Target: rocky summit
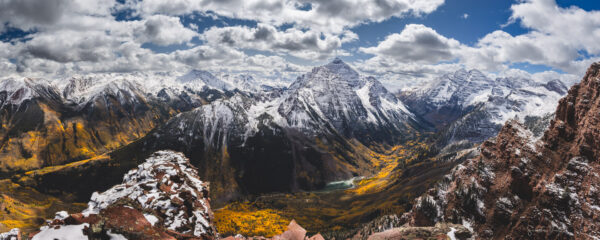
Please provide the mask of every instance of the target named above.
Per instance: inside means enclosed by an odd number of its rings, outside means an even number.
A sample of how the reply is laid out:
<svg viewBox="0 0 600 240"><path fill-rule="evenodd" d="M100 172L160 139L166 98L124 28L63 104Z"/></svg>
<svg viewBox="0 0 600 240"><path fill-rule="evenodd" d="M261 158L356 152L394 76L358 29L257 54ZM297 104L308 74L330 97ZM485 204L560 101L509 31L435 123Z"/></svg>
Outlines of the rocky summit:
<svg viewBox="0 0 600 240"><path fill-rule="evenodd" d="M218 235L213 224L213 214L210 207L208 184L198 179L197 171L182 154L169 151L159 151L154 154L136 168L128 172L123 179L123 183L114 186L105 192L93 194L88 204L88 208L80 213L69 214L64 211L56 213L56 217L43 226L40 231L31 235L32 239L172 239L216 239Z"/></svg>
<svg viewBox="0 0 600 240"><path fill-rule="evenodd" d="M599 176L600 142L600 64L592 64L582 81L570 89L567 96L560 100L553 120L541 139L537 139L517 121L510 121L504 125L498 136L485 142L481 146L480 155L459 165L443 180L437 186L418 198L411 212L404 216L409 223L416 226L430 226L438 222L449 222L462 224L469 227L475 234L476 238L489 239L596 239L600 233L599 217L600 213Z"/></svg>

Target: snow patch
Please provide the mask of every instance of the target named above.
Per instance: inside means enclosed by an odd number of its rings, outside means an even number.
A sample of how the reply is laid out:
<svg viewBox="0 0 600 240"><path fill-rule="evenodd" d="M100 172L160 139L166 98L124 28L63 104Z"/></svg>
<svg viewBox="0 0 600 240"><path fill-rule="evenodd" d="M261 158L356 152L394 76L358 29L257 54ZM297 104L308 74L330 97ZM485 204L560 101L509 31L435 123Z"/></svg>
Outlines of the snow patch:
<svg viewBox="0 0 600 240"><path fill-rule="evenodd" d="M455 232L458 230L453 227L450 227L450 231L447 234L447 235L450 239L451 240L457 240L456 235L455 237Z"/></svg>
<svg viewBox="0 0 600 240"><path fill-rule="evenodd" d="M109 230L108 232L107 230L107 234L110 238L110 240L127 240L127 238L120 234L114 233L113 233Z"/></svg>
<svg viewBox="0 0 600 240"><path fill-rule="evenodd" d="M61 226L57 228L51 227L53 228L47 228L36 234L31 240L46 240L50 239L55 240L87 240L88 238L83 232L84 227L89 227L89 224L85 223L78 225L71 225Z"/></svg>
<svg viewBox="0 0 600 240"><path fill-rule="evenodd" d="M9 231L10 232L0 233L0 240L18 240L18 237L20 233L20 231L18 228L14 228Z"/></svg>
<svg viewBox="0 0 600 240"><path fill-rule="evenodd" d="M143 214L147 221L153 226L160 220L155 216L151 214L147 214L145 213Z"/></svg>
<svg viewBox="0 0 600 240"><path fill-rule="evenodd" d="M164 225L169 229L174 230L186 224L194 225L195 229L194 232L199 236L207 231L210 227L208 223L205 219L209 212L208 207L204 201L200 201L202 206L193 211L193 216L186 218L184 212L179 210L179 206L171 201L175 198L180 198L181 194L187 192L197 198L205 189L202 181L196 178L197 174L196 170L188 167L188 161L182 154L169 151L159 151L154 154L137 168L130 171L123 177L123 184L117 185L102 193L94 192L89 203L87 209L83 211L84 216L89 216L89 214L98 214L101 210L106 208L120 199L127 198L136 201L145 209L165 212ZM177 178L179 174L183 174L186 178L179 184L172 183L170 179ZM158 188L161 182L166 182L170 187L170 191L166 192ZM157 223L150 217L149 222Z"/></svg>

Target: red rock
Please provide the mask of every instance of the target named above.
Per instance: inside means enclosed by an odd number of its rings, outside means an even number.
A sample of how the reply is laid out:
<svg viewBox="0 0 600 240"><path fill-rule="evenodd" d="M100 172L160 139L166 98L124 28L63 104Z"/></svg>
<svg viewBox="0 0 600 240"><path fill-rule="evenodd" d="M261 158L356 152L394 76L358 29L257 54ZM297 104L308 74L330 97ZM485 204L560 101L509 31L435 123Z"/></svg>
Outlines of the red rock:
<svg viewBox="0 0 600 240"><path fill-rule="evenodd" d="M278 240L276 239L287 240L304 240L306 236L307 231L299 225L297 224L295 220L292 220L288 226L285 232L280 235L273 237L273 239Z"/></svg>
<svg viewBox="0 0 600 240"><path fill-rule="evenodd" d="M446 182L418 199L413 210L402 217L412 224L427 225L441 221L460 223L467 221L472 223L477 238L496 239L591 239L600 237L600 225L597 217L600 213L600 146L600 63L595 63L590 67L581 83L572 87L567 96L560 100L555 118L541 140L534 143L517 121L508 121L496 138L481 145L481 156L467 161L455 168ZM423 204L427 198L433 205Z"/></svg>

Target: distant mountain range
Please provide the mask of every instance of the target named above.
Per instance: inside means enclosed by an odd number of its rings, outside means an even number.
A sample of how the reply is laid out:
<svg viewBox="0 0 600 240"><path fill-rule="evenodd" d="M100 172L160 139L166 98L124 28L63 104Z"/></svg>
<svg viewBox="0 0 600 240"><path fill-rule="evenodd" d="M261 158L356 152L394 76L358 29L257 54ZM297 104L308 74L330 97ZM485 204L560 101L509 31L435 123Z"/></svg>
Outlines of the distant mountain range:
<svg viewBox="0 0 600 240"><path fill-rule="evenodd" d="M561 99L548 128L541 138L537 138L518 121L508 121L496 137L485 141L480 148L480 154L457 166L440 182L417 200L412 210L404 215L400 224L409 223L414 226L432 226L439 222L448 222L459 223L470 228L476 238L491 239L511 238L516 239L594 239L600 237L600 226L596 218L600 215L598 161L600 154L599 142L600 138L599 124L600 102L599 91L600 63L595 63L588 70L581 83L577 84L570 89L567 96Z"/></svg>
<svg viewBox="0 0 600 240"><path fill-rule="evenodd" d="M437 145L443 148L466 143L480 143L487 139L496 135L507 120L515 118L525 123L539 136L547 126L560 98L565 95L568 89L560 80L551 80L545 83L541 83L528 79L517 77L508 77L492 79L477 70L467 71L462 69L450 74L446 74L417 89L400 93L400 99L407 104L410 110L427 122L435 126L439 135Z"/></svg>
<svg viewBox="0 0 600 240"><path fill-rule="evenodd" d="M120 183L123 175L158 151L167 149L183 153L196 168L200 178L211 183L211 197L215 206L221 206L233 200L275 192L289 193L322 189L330 182L377 174L384 166L372 159L376 156L407 143L419 142L431 146L419 159L446 159L444 167L426 169L417 165L412 173L401 167L385 170L402 177L420 173L440 177L448 173L448 168L459 164L477 152L476 146L498 134L506 122L516 118L539 139L551 123L559 100L569 91L559 79L541 83L528 79L512 77L491 79L477 70L458 70L454 73L442 75L423 86L396 94L389 91L376 78L362 75L339 58L300 76L290 84L258 80L247 74L217 74L196 70L180 76L164 74L100 74L73 77L64 83L33 78L0 80L0 177L34 188L46 194L66 194L78 201L87 201L93 192L106 190ZM405 162L397 166L408 166L412 163Z"/></svg>

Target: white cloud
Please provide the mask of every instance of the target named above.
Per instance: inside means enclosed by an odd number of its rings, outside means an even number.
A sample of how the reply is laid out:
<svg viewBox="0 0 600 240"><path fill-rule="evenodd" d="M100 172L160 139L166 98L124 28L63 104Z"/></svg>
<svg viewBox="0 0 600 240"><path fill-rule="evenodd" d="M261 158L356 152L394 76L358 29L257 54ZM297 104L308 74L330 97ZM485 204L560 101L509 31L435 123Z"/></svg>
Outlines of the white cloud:
<svg viewBox="0 0 600 240"><path fill-rule="evenodd" d="M585 51L592 55L600 55L600 42L596 40L600 38L600 11L586 11L577 7L563 8L557 5L555 0L525 0L511 6L512 14L508 24L520 23L524 28L531 29L528 33L515 36L500 30L495 31L487 35L479 41L476 47L478 52L471 55L465 53L465 58L471 58L470 63L483 62L488 65L521 62L525 62L550 66L574 74L582 74L591 62L599 60L599 58L588 59L581 55L581 51Z"/></svg>
<svg viewBox="0 0 600 240"><path fill-rule="evenodd" d="M362 48L358 49L363 52L383 57L391 58L399 62L413 62L434 64L446 60L452 60L456 57L453 52L460 47L460 43L456 40L447 38L439 34L434 30L423 25L417 24L408 24L400 34L392 34L388 36L375 47Z"/></svg>
<svg viewBox="0 0 600 240"><path fill-rule="evenodd" d="M377 56L375 57L365 60L358 61L354 63L354 67L366 74L377 76L379 80L383 82L388 89L394 91L414 87L424 83L442 74L455 71L463 67L461 64L455 63L427 64L423 64L416 62L399 62L392 58Z"/></svg>
<svg viewBox="0 0 600 240"><path fill-rule="evenodd" d="M62 17L67 5L69 4L67 0L50 0L46 1L26 0L5 0L0 2L0 27L0 31L3 30L4 23L9 23L8 26L29 30L37 25L43 25L52 24L58 22Z"/></svg>
<svg viewBox="0 0 600 240"><path fill-rule="evenodd" d="M350 27L366 22L379 22L392 17L402 17L408 15L421 15L431 13L444 3L444 0L379 0L375 1L369 0L339 0L335 1L325 0L197 0L173 0L169 1L153 0L140 1L130 0L126 5L135 9L142 15L162 14L175 15L188 14L194 12L213 12L219 15L234 18L252 20L262 23L278 26L286 23L295 25L300 28L309 28L316 31L335 33L340 33ZM299 8L299 6L310 6L308 10Z"/></svg>
<svg viewBox="0 0 600 240"><path fill-rule="evenodd" d="M194 37L198 35L196 32L183 26L180 21L179 18L162 15L154 15L146 18L142 26L138 26L136 30L141 36L142 42L146 42L146 41L165 46L175 44L180 44L188 42Z"/></svg>
<svg viewBox="0 0 600 240"><path fill-rule="evenodd" d="M42 33L34 34L32 40L28 41L21 49L20 55L23 57L31 57L45 59L63 63L81 61L87 61L96 62L114 57L113 49L119 45L117 39L112 38L103 32L97 31L89 31L84 34L80 34L76 32L68 30L62 30L49 33Z"/></svg>
<svg viewBox="0 0 600 240"><path fill-rule="evenodd" d="M373 47L360 49L361 51L376 55L362 63L368 71L383 75L397 73L404 78L426 80L431 73L436 73L460 67L473 68L500 74L524 73L509 68L513 63L527 63L551 67L566 72L547 71L529 75L528 77L540 81L559 79L569 84L579 80L591 63L600 60L600 40L600 11L586 11L576 7L564 8L559 7L554 0L527 0L518 2L511 7L512 13L509 24L519 23L530 31L523 34L514 36L502 30L496 30L484 36L473 46L468 46L438 34L435 30L421 25L407 25L402 32L390 35ZM447 64L446 60L452 62L456 60L457 64ZM591 57L580 53L587 52Z"/></svg>
<svg viewBox="0 0 600 240"><path fill-rule="evenodd" d="M177 50L170 55L173 55L175 60L196 68L201 68L208 63L219 64L231 64L230 60L243 58L245 55L244 53L229 47L223 46L221 47L204 45L200 45L191 49L185 50Z"/></svg>
<svg viewBox="0 0 600 240"><path fill-rule="evenodd" d="M4 73L17 71L54 73L164 70L194 68L234 71L250 71L285 77L308 70L306 66L289 63L290 56L306 60L319 61L337 55L350 55L341 46L358 39L358 35L350 31L351 27L370 22L378 22L394 17L429 14L443 4L444 0L254 0L128 0L124 5L111 0L0 0L0 33L5 26L34 31L26 42L0 43L0 70ZM562 74L551 71L531 75L532 79L557 78L567 82L577 75L582 75L591 62L600 60L600 12L583 10L575 7L561 8L552 0L523 0L513 4L508 24L520 24L530 32L515 36L499 29L481 38L475 45L467 46L454 39L443 36L431 28L411 23L398 33L391 34L375 46L358 48L358 51L373 55L370 59L356 61L355 67L367 73L380 75L389 84L402 78L411 84L396 84L397 87L407 86L460 67L475 68L490 72L509 73L511 64L523 62L548 66L570 74ZM234 26L210 28L201 34L197 34L198 26L191 23L187 29L178 18L190 12L214 16L257 21L257 27ZM186 44L191 48L168 53L156 53L140 46L148 42L160 45ZM139 19L127 21L116 21L112 12L132 8ZM191 41L195 36L204 41L203 45L192 46ZM257 50L263 54L248 56L246 50ZM470 17L466 12L461 18Z"/></svg>
<svg viewBox="0 0 600 240"><path fill-rule="evenodd" d="M57 27L63 27L68 25L79 24L80 17L87 16L101 18L110 16L111 8L117 3L113 0L46 0L42 1L38 0L4 0L0 2L0 33L3 29L1 28L6 24L11 27L27 30L40 30L51 29Z"/></svg>
<svg viewBox="0 0 600 240"><path fill-rule="evenodd" d="M291 64L286 59L287 55L310 60L321 60L337 55L350 55L341 48L342 44L357 40L358 36L347 28L366 22L381 21L389 18L430 13L442 4L443 0L414 1L410 0L387 0L375 1L357 0L329 1L307 0L286 0L252 1L232 0L221 1L204 0L198 1L184 0L162 1L156 0L128 1L124 4L111 0L0 0L0 33L7 26L35 32L27 36L27 41L4 45L0 52L2 60L2 69L10 68L28 74L39 73L54 73L157 70L175 68L209 68L232 64L250 69L268 71L267 67L272 68L270 72L288 73L303 69L300 65ZM179 21L179 16L192 12L258 21L256 28L240 27L212 28L200 36L197 32L198 26L193 24L188 29ZM197 36L205 40L204 45L194 46L189 49L163 54L142 48L142 44L150 42L159 45L187 44L191 46L191 40ZM117 21L113 15L117 11L125 11L132 8L139 15L135 20ZM257 50L267 52L276 56L248 56L241 50ZM282 24L286 24L285 30L278 29Z"/></svg>
<svg viewBox="0 0 600 240"><path fill-rule="evenodd" d="M571 86L577 83L581 80L581 76L576 75L572 74L566 74L560 73L553 71L545 71L541 72L535 73L531 75L531 78L539 82L547 82L556 79L560 80L568 86Z"/></svg>
<svg viewBox="0 0 600 240"><path fill-rule="evenodd" d="M287 53L294 56L306 59L324 59L332 56L336 53L341 53L339 49L343 43L356 40L357 35L349 31L345 31L341 37L334 35L316 32L311 30L303 31L295 28L291 28L281 31L272 26L264 24L259 24L256 28L252 28L241 26L228 27L220 28L214 27L206 31L202 35L209 45L226 45L237 48L246 49L252 49L277 53Z"/></svg>
<svg viewBox="0 0 600 240"><path fill-rule="evenodd" d="M468 19L469 15L470 14L464 13L461 17L461 18L466 19Z"/></svg>

